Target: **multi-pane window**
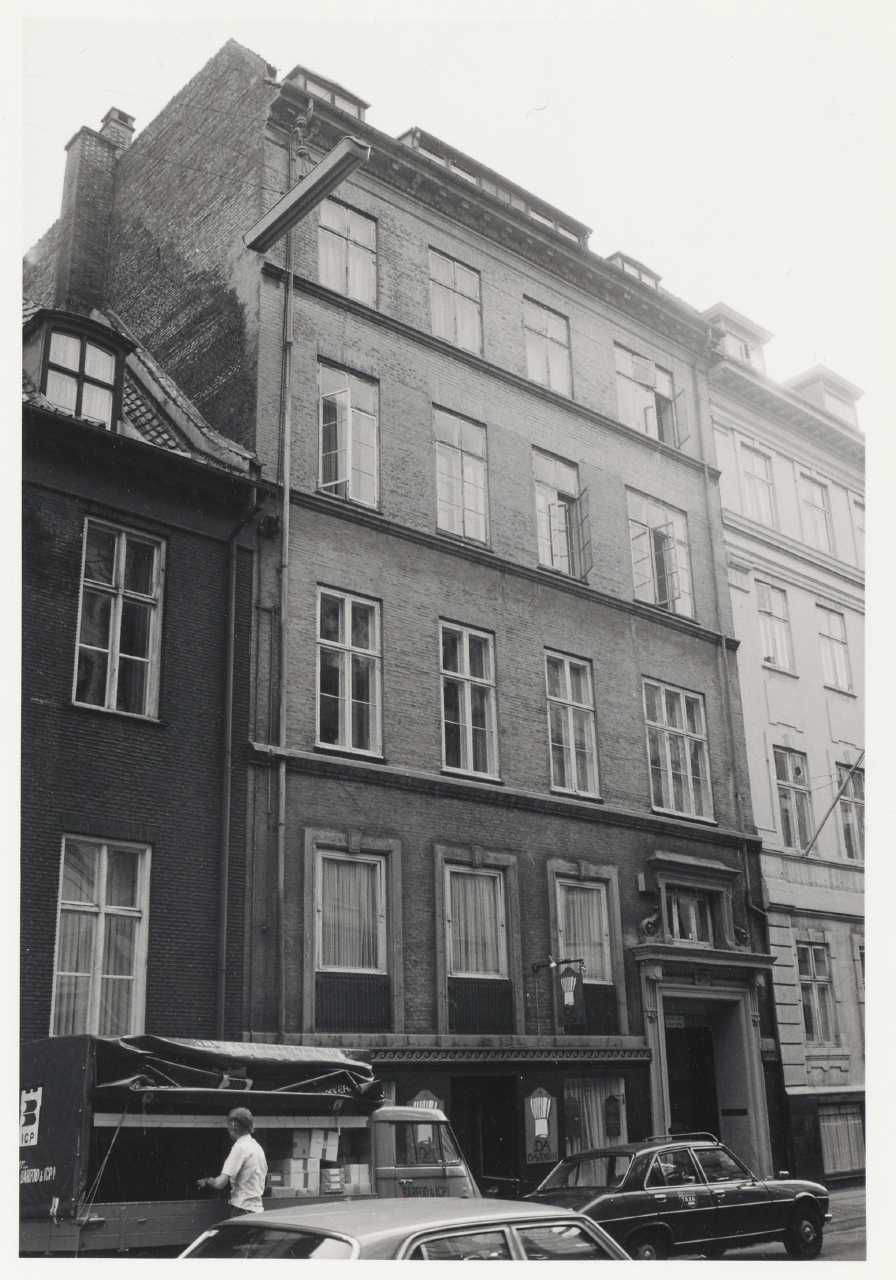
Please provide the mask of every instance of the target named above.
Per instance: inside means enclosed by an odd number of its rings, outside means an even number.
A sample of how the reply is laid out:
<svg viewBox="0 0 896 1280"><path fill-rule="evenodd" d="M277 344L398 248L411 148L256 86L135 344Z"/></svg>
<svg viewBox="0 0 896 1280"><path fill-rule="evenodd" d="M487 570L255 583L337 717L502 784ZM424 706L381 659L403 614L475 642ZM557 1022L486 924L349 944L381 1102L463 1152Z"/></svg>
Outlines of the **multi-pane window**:
<svg viewBox="0 0 896 1280"><path fill-rule="evenodd" d="M385 863L382 857L351 855L333 851L318 851L315 886L316 966L319 971L386 972L386 955Z"/></svg>
<svg viewBox="0 0 896 1280"><path fill-rule="evenodd" d="M534 472L539 563L571 576L585 577L590 567L591 555L590 523L587 491L579 492L578 468L573 464L533 448L533 468Z"/></svg>
<svg viewBox="0 0 896 1280"><path fill-rule="evenodd" d="M807 1041L829 1043L835 1039L835 1030L832 983L830 967L830 954L826 944L797 943L797 955L803 1016Z"/></svg>
<svg viewBox="0 0 896 1280"><path fill-rule="evenodd" d="M793 671L794 667L792 641L786 591L757 580L756 587L760 627L762 662L787 671Z"/></svg>
<svg viewBox="0 0 896 1280"><path fill-rule="evenodd" d="M145 716L157 714L164 547L160 541L89 519L85 523L76 663L73 698L75 702Z"/></svg>
<svg viewBox="0 0 896 1280"><path fill-rule="evenodd" d="M643 686L652 800L654 807L677 813L708 818L712 818L712 800L709 775L704 705L702 696L646 679Z"/></svg>
<svg viewBox="0 0 896 1280"><path fill-rule="evenodd" d="M860 861L864 859L864 814L865 804L864 781L864 770L837 763L837 779L838 789L843 788L839 803L841 826L846 854L849 859Z"/></svg>
<svg viewBox="0 0 896 1280"><path fill-rule="evenodd" d="M376 224L375 220L335 200L325 199L320 206L319 237L319 267L321 283L335 291L373 307L376 303Z"/></svg>
<svg viewBox="0 0 896 1280"><path fill-rule="evenodd" d="M686 616L693 616L693 603L686 514L639 493L629 490L627 494L634 591L635 598Z"/></svg>
<svg viewBox="0 0 896 1280"><path fill-rule="evenodd" d="M461 869L446 866L446 915L448 971L450 976L489 978L505 977L508 971L503 873L498 871Z"/></svg>
<svg viewBox="0 0 896 1280"><path fill-rule="evenodd" d="M775 514L774 487L771 457L747 445L741 445L741 459L744 490L745 514L754 520L767 526L774 527L776 523Z"/></svg>
<svg viewBox="0 0 896 1280"><path fill-rule="evenodd" d="M649 359L618 345L615 349L616 376L619 420L636 430L673 446L683 442L686 438L684 398L681 392L676 396L672 374Z"/></svg>
<svg viewBox="0 0 896 1280"><path fill-rule="evenodd" d="M556 883L557 891L557 904L558 952L561 957L584 960L584 978L586 982L607 983L612 982L610 942L606 884L585 881L558 879Z"/></svg>
<svg viewBox="0 0 896 1280"><path fill-rule="evenodd" d="M110 351L74 334L54 330L50 336L44 393L51 403L79 417L89 419L111 428L116 377L116 356Z"/></svg>
<svg viewBox="0 0 896 1280"><path fill-rule="evenodd" d="M593 696L590 664L558 653L546 652L545 659L552 788L571 792L594 795L598 793Z"/></svg>
<svg viewBox="0 0 896 1280"><path fill-rule="evenodd" d="M429 252L432 317L433 334L478 355L482 349L481 294L480 276L478 272L431 248Z"/></svg>
<svg viewBox="0 0 896 1280"><path fill-rule="evenodd" d="M496 776L498 771L496 732L495 681L493 637L487 633L443 622L440 627L443 758L445 768Z"/></svg>
<svg viewBox="0 0 896 1280"><path fill-rule="evenodd" d="M63 841L51 1025L52 1035L92 1034L110 1036L140 1033L143 1029L150 853L146 847L68 837Z"/></svg>
<svg viewBox="0 0 896 1280"><path fill-rule="evenodd" d="M843 614L822 606L817 606L819 625L823 678L825 685L847 691L851 690L851 678L845 620Z"/></svg>
<svg viewBox="0 0 896 1280"><path fill-rule="evenodd" d="M860 567L864 568L865 562L865 503L857 498L853 498L852 502L853 522L857 562Z"/></svg>
<svg viewBox="0 0 896 1280"><path fill-rule="evenodd" d="M811 838L811 807L807 758L804 753L779 747L773 747L774 760L782 830L782 839L786 847L801 850L807 847Z"/></svg>
<svg viewBox="0 0 896 1280"><path fill-rule="evenodd" d="M482 425L434 407L433 418L436 444L438 528L459 536L483 542L488 539L488 506L486 432Z"/></svg>
<svg viewBox="0 0 896 1280"><path fill-rule="evenodd" d="M832 537L829 493L826 485L803 473L800 477L800 496L804 537L808 544L825 552L831 552L833 548Z"/></svg>
<svg viewBox="0 0 896 1280"><path fill-rule="evenodd" d="M354 751L379 753L381 740L381 668L380 605L371 600L328 589L320 589L318 616L318 743Z"/></svg>
<svg viewBox="0 0 896 1280"><path fill-rule="evenodd" d="M378 388L376 382L322 362L319 367L320 413L320 450L319 487L322 491L370 506L376 506L378 499Z"/></svg>
<svg viewBox="0 0 896 1280"><path fill-rule="evenodd" d="M713 942L712 912L709 894L704 891L681 886L670 886L665 893L666 925L668 933L674 940L711 946Z"/></svg>
<svg viewBox="0 0 896 1280"><path fill-rule="evenodd" d="M569 332L568 318L524 297L523 307L527 368L527 375L530 379L566 396L572 395Z"/></svg>

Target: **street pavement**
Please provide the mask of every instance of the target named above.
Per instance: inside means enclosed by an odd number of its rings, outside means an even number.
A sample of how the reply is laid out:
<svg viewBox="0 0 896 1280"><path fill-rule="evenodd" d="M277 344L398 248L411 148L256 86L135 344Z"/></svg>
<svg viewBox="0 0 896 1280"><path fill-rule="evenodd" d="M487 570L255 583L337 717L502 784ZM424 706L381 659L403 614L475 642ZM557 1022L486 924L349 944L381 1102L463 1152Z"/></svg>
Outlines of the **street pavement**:
<svg viewBox="0 0 896 1280"><path fill-rule="evenodd" d="M865 1186L851 1186L831 1191L831 1211L834 1217L825 1230L823 1247L818 1261L866 1260ZM764 1260L790 1261L782 1243L777 1243L766 1245L759 1245L731 1251L725 1254L725 1260L759 1261Z"/></svg>

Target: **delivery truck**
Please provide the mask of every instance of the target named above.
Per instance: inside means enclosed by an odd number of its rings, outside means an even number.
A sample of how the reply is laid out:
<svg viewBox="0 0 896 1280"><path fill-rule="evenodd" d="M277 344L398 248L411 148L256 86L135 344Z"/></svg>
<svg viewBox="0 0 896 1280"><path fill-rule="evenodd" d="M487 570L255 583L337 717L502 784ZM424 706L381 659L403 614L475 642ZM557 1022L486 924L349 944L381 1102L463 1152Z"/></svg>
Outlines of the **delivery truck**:
<svg viewBox="0 0 896 1280"><path fill-rule="evenodd" d="M264 1207L277 1208L312 1200L359 1197L478 1196L478 1191L444 1113L436 1109L383 1104L383 1090L369 1063L340 1049L296 1045L167 1038L146 1035L109 1038L84 1035L49 1038L21 1046L20 1139L20 1253L90 1255L151 1252L175 1253L227 1212L226 1193L199 1192L196 1180L219 1172L229 1147L225 1117L234 1106L249 1107L270 1169Z"/></svg>

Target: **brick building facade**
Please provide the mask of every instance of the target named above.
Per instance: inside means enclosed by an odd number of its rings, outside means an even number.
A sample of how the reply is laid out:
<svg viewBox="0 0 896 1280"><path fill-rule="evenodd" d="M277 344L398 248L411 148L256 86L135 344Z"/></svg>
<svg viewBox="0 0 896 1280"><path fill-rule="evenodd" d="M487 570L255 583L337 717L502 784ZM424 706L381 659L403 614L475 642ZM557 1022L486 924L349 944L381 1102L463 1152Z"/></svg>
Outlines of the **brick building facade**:
<svg viewBox="0 0 896 1280"><path fill-rule="evenodd" d="M108 231L104 296L218 429L257 453L264 487L278 485L287 458L289 539L256 538L246 764L245 899L241 1034L367 1049L399 1101L432 1095L444 1102L477 1174L491 1185L531 1184L559 1152L675 1127L716 1129L759 1171L773 1166L764 1075L776 1041L758 867L710 409L711 325L628 257L601 258L587 249L588 228L419 129L394 139L369 126L359 98L298 68L278 83L269 65L230 41L118 158ZM372 149L368 163L263 256L245 248L244 235L301 173L349 132ZM282 646L278 621L285 562L289 627ZM47 236L31 270L47 275L54 235ZM277 533L278 503L270 496L262 531Z"/></svg>

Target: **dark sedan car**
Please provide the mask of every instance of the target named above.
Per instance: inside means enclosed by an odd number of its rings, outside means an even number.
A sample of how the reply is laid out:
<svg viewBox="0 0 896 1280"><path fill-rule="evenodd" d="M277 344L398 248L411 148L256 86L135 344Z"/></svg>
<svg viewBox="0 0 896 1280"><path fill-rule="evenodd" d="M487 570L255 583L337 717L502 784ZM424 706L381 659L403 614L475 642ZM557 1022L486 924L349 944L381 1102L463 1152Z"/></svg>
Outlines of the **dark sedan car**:
<svg viewBox="0 0 896 1280"><path fill-rule="evenodd" d="M626 1259L626 1252L601 1228L581 1214L551 1206L481 1199L421 1197L413 1198L346 1200L311 1204L227 1219L199 1236L180 1257L227 1259L396 1259L418 1261L477 1260L556 1261L575 1260L588 1261Z"/></svg>
<svg viewBox="0 0 896 1280"><path fill-rule="evenodd" d="M824 1224L830 1220L828 1189L817 1183L792 1179L784 1173L773 1179L759 1179L711 1133L673 1135L578 1153L561 1161L526 1200L575 1208L602 1225L636 1259L656 1259L684 1253L720 1257L727 1249L780 1239L790 1257L810 1259L821 1253Z"/></svg>

